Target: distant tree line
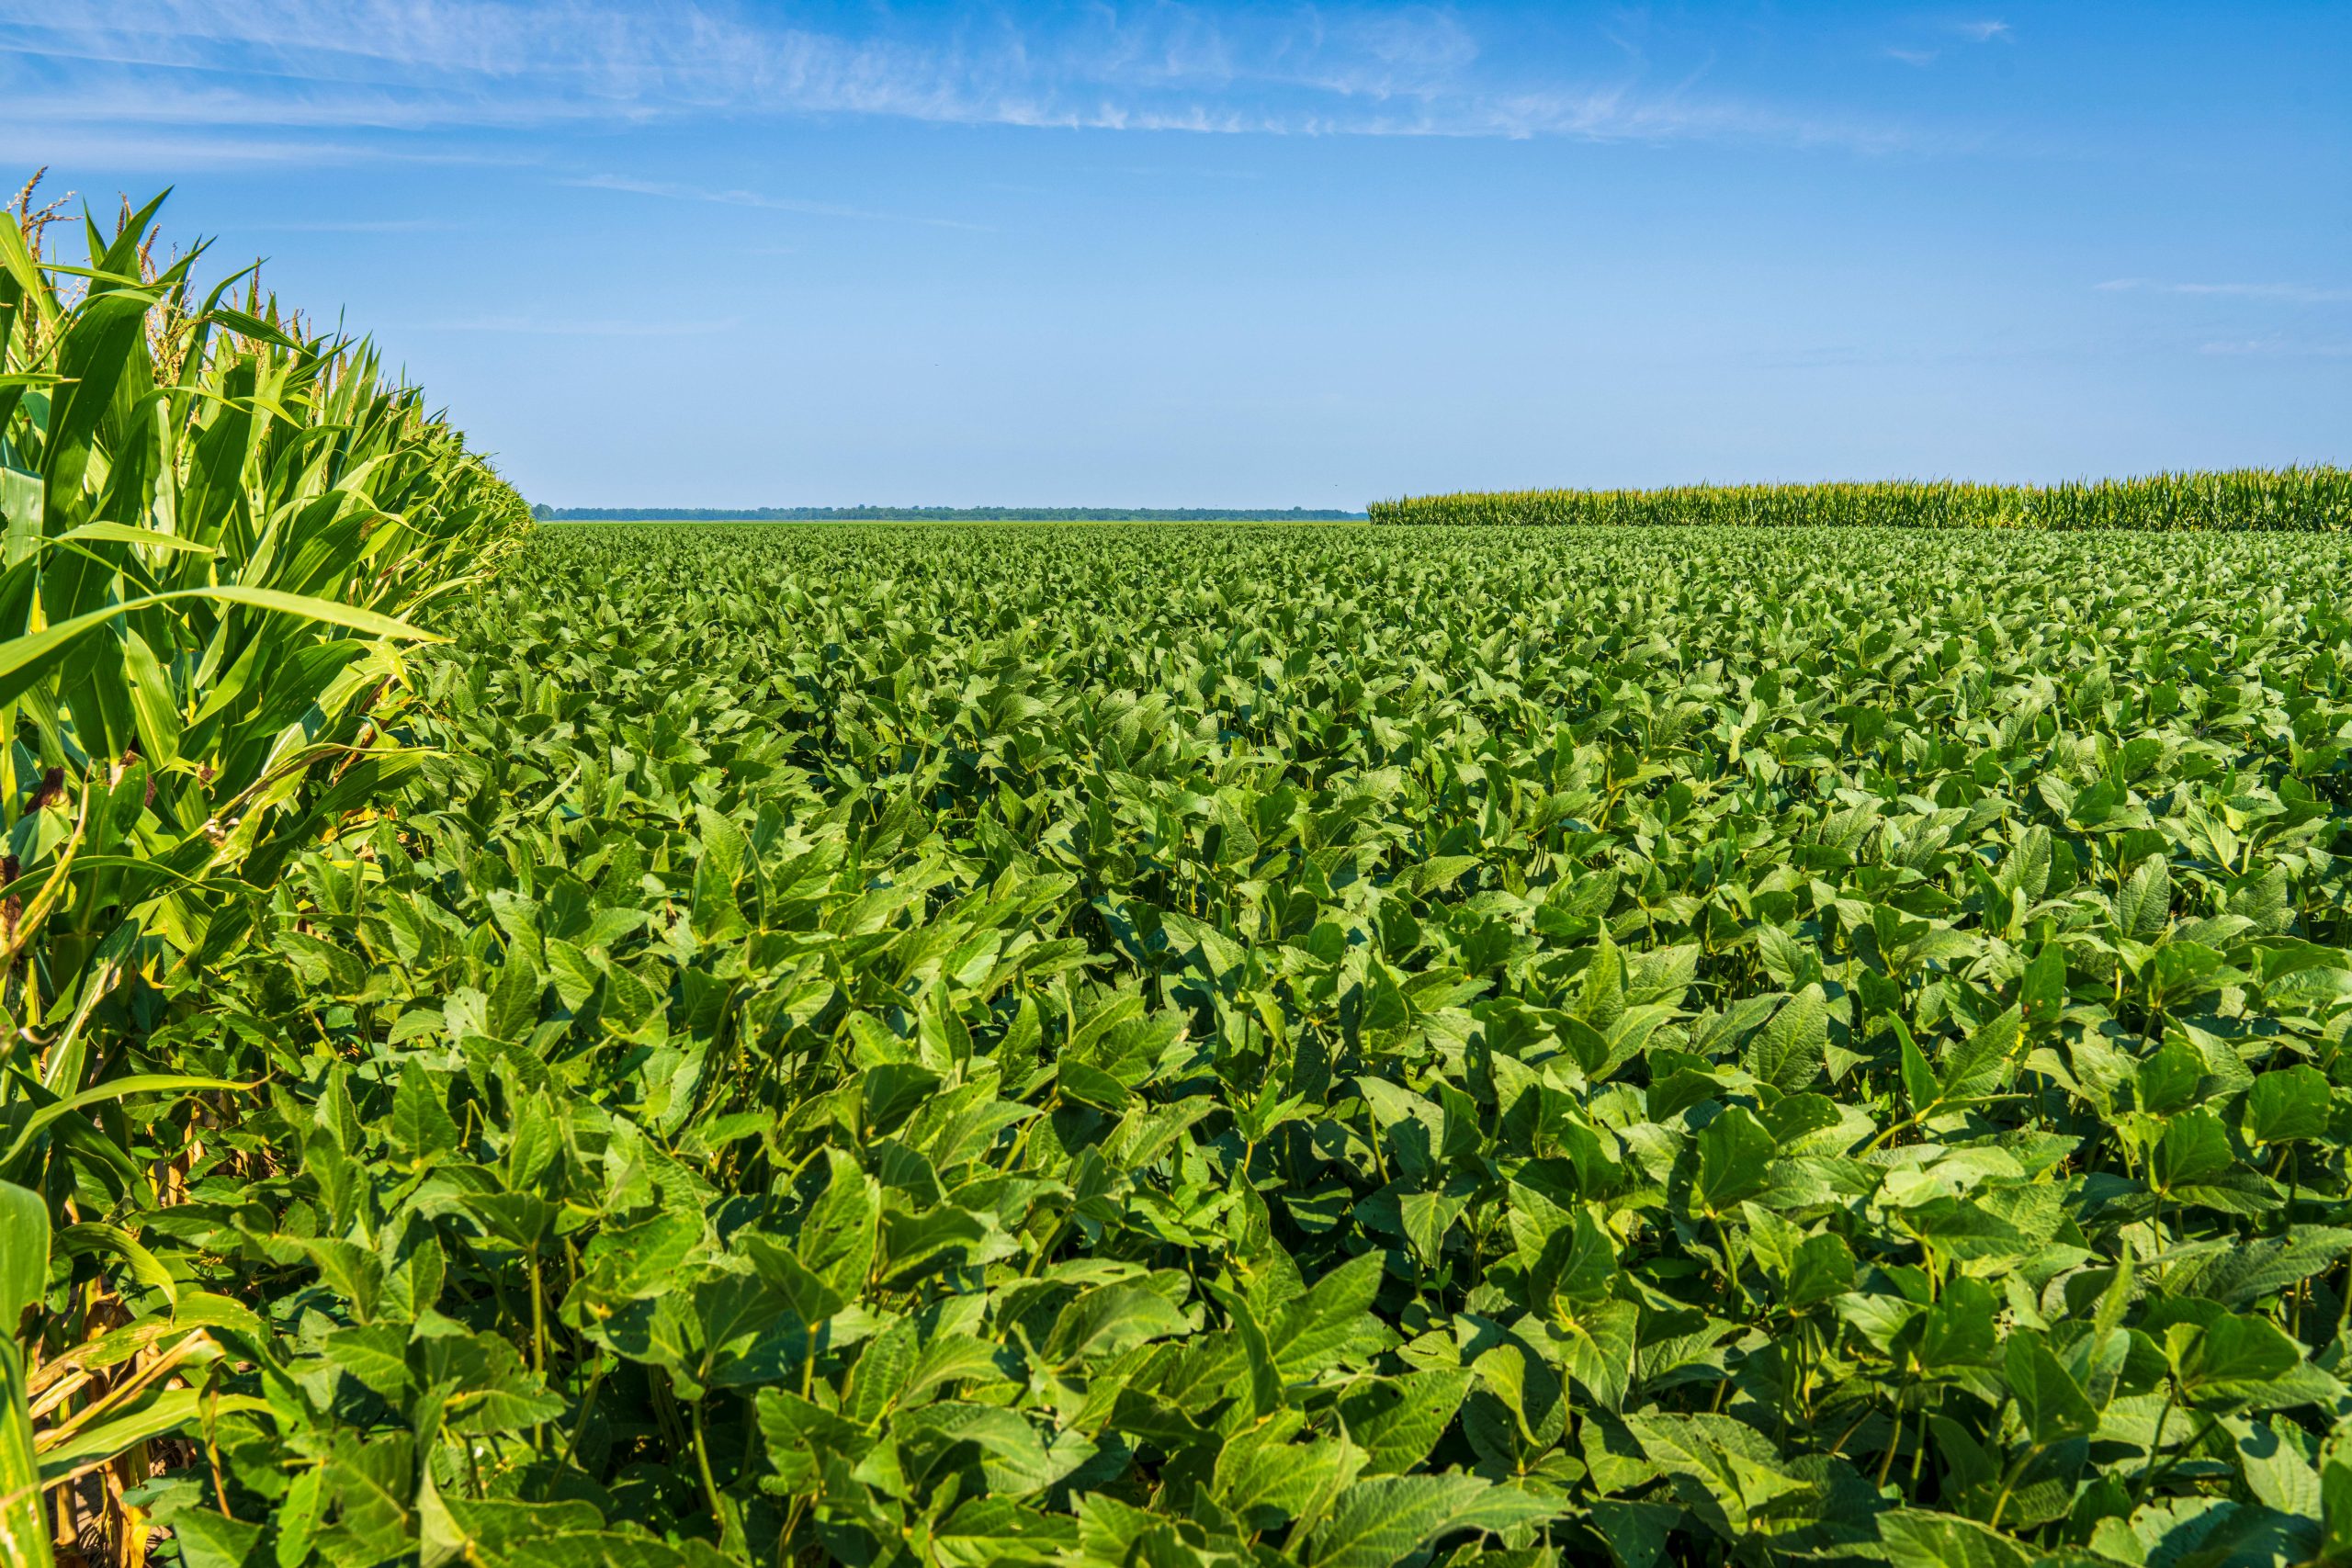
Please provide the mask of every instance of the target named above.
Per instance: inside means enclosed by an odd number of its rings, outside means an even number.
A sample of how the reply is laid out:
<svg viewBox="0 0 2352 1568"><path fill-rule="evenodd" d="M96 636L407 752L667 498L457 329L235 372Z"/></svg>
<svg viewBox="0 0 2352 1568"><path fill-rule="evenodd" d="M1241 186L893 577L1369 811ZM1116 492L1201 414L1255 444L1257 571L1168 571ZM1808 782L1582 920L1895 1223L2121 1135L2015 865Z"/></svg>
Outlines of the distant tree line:
<svg viewBox="0 0 2352 1568"><path fill-rule="evenodd" d="M1365 513L1326 509L1254 509L1063 507L895 507L882 506L712 509L659 508L560 508L541 504L532 507L534 516L542 521L886 521L959 522L1026 521L1154 521L1184 522L1269 520L1292 521L1362 521Z"/></svg>

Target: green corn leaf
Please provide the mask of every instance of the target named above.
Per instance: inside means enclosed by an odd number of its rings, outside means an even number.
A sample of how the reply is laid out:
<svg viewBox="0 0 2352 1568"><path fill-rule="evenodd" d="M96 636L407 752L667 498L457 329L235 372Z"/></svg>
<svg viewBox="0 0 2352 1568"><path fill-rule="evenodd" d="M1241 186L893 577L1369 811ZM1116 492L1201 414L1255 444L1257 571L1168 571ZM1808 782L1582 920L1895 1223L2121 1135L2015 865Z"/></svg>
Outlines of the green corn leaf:
<svg viewBox="0 0 2352 1568"><path fill-rule="evenodd" d="M116 1457L135 1446L182 1429L199 1428L221 1416L242 1412L268 1413L271 1407L266 1400L240 1395L216 1394L201 1389L160 1389L132 1403L107 1419L75 1427L55 1441L40 1444L40 1482L45 1487Z"/></svg>
<svg viewBox="0 0 2352 1568"><path fill-rule="evenodd" d="M50 1521L43 1507L40 1461L36 1454L34 1435L28 1413L28 1397L22 1354L13 1337L0 1336L0 1559L29 1568L47 1568L52 1562Z"/></svg>
<svg viewBox="0 0 2352 1568"><path fill-rule="evenodd" d="M47 1205L38 1193L11 1182L0 1181L0 1337L13 1338L25 1312L40 1302L46 1293L51 1245L51 1228Z"/></svg>
<svg viewBox="0 0 2352 1568"><path fill-rule="evenodd" d="M137 1074L111 1080L36 1108L17 1123L15 1136L0 1158L0 1171L15 1171L36 1138L59 1120L96 1106L108 1105L137 1095L214 1091L244 1091L250 1085L199 1076L164 1074Z"/></svg>

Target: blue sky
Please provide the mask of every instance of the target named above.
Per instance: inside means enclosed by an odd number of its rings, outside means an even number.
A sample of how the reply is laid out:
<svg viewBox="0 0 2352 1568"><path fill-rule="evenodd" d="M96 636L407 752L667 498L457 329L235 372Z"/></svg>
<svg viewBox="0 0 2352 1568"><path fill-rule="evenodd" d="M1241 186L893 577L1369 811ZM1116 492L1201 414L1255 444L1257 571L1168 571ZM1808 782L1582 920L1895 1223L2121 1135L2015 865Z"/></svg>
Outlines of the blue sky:
<svg viewBox="0 0 2352 1568"><path fill-rule="evenodd" d="M97 206L173 183L172 231L214 235L222 271L262 254L282 296L371 331L537 500L560 504L1089 503L1330 506L1434 489L1932 475L2022 479L2352 458L2352 5L1435 6L657 4L520 0L0 0L0 178L38 166Z"/></svg>

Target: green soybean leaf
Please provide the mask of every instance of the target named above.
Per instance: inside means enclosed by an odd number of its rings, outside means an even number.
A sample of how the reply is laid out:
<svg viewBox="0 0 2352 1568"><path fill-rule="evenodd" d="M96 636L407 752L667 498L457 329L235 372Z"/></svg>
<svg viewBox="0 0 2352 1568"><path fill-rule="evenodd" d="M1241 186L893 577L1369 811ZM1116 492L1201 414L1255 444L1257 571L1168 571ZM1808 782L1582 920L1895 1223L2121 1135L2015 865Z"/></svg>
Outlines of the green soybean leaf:
<svg viewBox="0 0 2352 1568"><path fill-rule="evenodd" d="M2048 1447L2074 1438L2087 1436L2098 1428L2099 1415L2081 1387L2038 1337L2028 1334L2016 1334L2007 1340L2006 1361L2008 1386L2031 1442L2040 1447Z"/></svg>
<svg viewBox="0 0 2352 1568"><path fill-rule="evenodd" d="M1460 1530L1499 1531L1553 1517L1556 1506L1511 1486L1497 1486L1475 1477L1457 1475L1385 1476L1361 1482L1340 1493L1329 1517L1310 1535L1306 1560L1317 1568L1392 1568L1442 1536Z"/></svg>

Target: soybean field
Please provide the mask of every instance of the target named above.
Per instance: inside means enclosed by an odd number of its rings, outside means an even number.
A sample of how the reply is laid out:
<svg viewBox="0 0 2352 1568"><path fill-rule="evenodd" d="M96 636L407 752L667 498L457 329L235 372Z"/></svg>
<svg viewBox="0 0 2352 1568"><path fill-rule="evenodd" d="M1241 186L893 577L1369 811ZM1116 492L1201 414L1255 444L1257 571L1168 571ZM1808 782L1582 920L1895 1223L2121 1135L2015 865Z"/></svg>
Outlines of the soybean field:
<svg viewBox="0 0 2352 1568"><path fill-rule="evenodd" d="M494 578L424 607L390 735L419 760L256 878L196 998L134 970L105 1003L115 1072L142 1072L98 1120L18 1118L66 1246L24 1295L32 1365L91 1373L200 1332L189 1410L103 1476L159 1560L209 1564L2277 1564L2352 1552L2352 624L2345 535L1709 527L661 525L540 528ZM40 1434L76 1396L52 1376L28 1407Z"/></svg>

